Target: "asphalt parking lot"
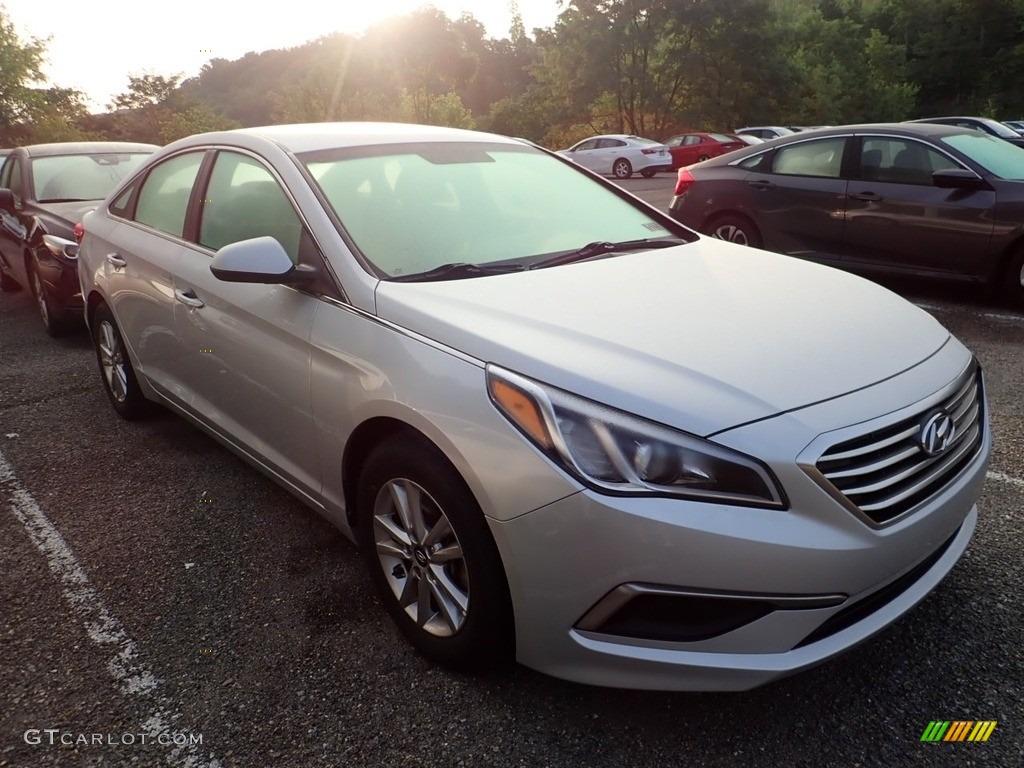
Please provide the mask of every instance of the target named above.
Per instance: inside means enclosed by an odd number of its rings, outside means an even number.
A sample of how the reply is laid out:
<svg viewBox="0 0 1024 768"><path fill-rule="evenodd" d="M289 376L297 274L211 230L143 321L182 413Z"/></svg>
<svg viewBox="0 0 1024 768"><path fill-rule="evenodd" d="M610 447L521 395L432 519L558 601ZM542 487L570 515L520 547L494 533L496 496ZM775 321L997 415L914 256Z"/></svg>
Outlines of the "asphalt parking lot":
<svg viewBox="0 0 1024 768"><path fill-rule="evenodd" d="M1021 554L1024 526L1024 313L995 303L981 292L925 285L891 285L937 317L975 353L985 368L995 446L977 530L967 554L938 589L890 629L829 664L750 692L734 694L669 694L602 689L561 682L521 668L486 677L467 677L429 666L404 642L378 603L355 547L305 507L201 433L168 413L138 424L120 421L105 398L85 331L56 341L46 337L25 294L0 296L0 766L524 766L574 767L777 766L1024 766L1024 571ZM922 733L933 720L998 722L985 743L923 743ZM624 181L631 191L665 208L673 176Z"/></svg>

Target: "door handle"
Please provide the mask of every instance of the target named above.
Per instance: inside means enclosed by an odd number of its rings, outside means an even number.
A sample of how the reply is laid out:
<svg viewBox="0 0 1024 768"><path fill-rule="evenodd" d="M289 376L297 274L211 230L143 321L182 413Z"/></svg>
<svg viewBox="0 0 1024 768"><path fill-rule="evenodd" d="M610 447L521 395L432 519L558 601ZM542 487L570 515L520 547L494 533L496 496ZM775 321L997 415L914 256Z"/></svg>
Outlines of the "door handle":
<svg viewBox="0 0 1024 768"><path fill-rule="evenodd" d="M763 180L754 180L748 182L747 181L748 185L756 189L761 190L766 190L774 188L775 184L769 181Z"/></svg>
<svg viewBox="0 0 1024 768"><path fill-rule="evenodd" d="M126 260L116 253L110 253L106 255L106 261L116 269L123 268L127 266Z"/></svg>
<svg viewBox="0 0 1024 768"><path fill-rule="evenodd" d="M184 289L175 289L175 298L190 308L201 308L205 306L204 302L196 296L192 289L182 290Z"/></svg>
<svg viewBox="0 0 1024 768"><path fill-rule="evenodd" d="M872 192L864 192L866 193L851 194L849 195L852 199L869 202L880 202L884 198Z"/></svg>

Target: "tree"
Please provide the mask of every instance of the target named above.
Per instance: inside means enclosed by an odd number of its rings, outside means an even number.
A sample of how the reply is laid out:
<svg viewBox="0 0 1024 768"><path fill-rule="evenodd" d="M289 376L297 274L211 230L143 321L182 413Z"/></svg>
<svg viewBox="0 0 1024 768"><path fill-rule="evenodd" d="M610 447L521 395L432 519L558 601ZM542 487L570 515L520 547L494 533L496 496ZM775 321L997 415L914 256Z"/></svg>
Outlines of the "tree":
<svg viewBox="0 0 1024 768"><path fill-rule="evenodd" d="M11 20L0 5L0 145L76 140L91 137L76 126L76 121L85 114L83 95L76 90L56 87L46 88L32 86L44 80L42 72L47 41L32 38L25 42L20 39Z"/></svg>
<svg viewBox="0 0 1024 768"><path fill-rule="evenodd" d="M31 112L31 93L30 84L43 81L42 68L47 41L36 38L22 42L4 8L0 5L0 129L7 135L17 125L27 120Z"/></svg>
<svg viewBox="0 0 1024 768"><path fill-rule="evenodd" d="M238 122L225 117L207 104L179 87L182 78L180 74L168 76L145 74L129 76L129 89L115 97L110 106L114 111L112 138L162 144L193 134L240 127Z"/></svg>

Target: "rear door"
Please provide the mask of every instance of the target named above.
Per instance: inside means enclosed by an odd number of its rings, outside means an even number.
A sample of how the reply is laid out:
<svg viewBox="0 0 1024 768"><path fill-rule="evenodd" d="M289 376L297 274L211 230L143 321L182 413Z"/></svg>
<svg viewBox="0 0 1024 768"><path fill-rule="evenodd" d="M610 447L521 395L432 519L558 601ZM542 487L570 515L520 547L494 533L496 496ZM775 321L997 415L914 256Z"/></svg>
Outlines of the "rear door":
<svg viewBox="0 0 1024 768"><path fill-rule="evenodd" d="M994 225L991 210L995 203L995 192L990 190L957 190L935 187L930 176L935 170L964 167L949 155L913 137L869 135L860 137L855 176L850 182L843 246L844 257L852 264L875 268L947 274L977 274L986 260Z"/></svg>
<svg viewBox="0 0 1024 768"><path fill-rule="evenodd" d="M761 231L764 248L782 253L827 262L840 262L845 210L847 182L842 173L844 158L849 137L839 136L808 140L780 146L771 156L766 171L751 173L744 182L750 190L749 197L755 221Z"/></svg>
<svg viewBox="0 0 1024 768"><path fill-rule="evenodd" d="M143 374L165 395L181 398L180 384L175 377L188 353L176 336L173 325L173 272L183 252L191 246L184 238L187 215L194 185L206 155L204 150L175 155L153 166L145 176L122 192L101 215L89 217L91 245L100 255L97 268L125 340L130 346Z"/></svg>

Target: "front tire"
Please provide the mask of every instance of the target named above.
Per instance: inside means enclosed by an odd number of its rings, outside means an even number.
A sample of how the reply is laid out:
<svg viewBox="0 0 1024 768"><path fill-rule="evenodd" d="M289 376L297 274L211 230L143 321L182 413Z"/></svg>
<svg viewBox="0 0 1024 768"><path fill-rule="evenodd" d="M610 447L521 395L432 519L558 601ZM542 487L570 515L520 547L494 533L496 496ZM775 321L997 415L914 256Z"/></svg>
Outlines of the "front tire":
<svg viewBox="0 0 1024 768"><path fill-rule="evenodd" d="M405 636L427 659L461 671L479 671L502 666L511 660L515 651L511 602L501 560L481 510L459 473L432 445L404 433L384 441L369 454L358 481L357 520L360 544L374 583L391 617Z"/></svg>
<svg viewBox="0 0 1024 768"><path fill-rule="evenodd" d="M29 260L27 266L28 276L31 290L36 302L37 310L48 335L55 338L65 335L70 328L70 324L60 309L54 305L46 292L44 284L34 261Z"/></svg>
<svg viewBox="0 0 1024 768"><path fill-rule="evenodd" d="M612 168L613 176L618 179L626 179L630 178L633 172L632 167L629 161L623 158L620 158L615 161Z"/></svg>
<svg viewBox="0 0 1024 768"><path fill-rule="evenodd" d="M762 238L756 226L748 219L742 216L728 215L715 219L708 225L707 233L717 238L738 244L756 248L760 248L762 244Z"/></svg>
<svg viewBox="0 0 1024 768"><path fill-rule="evenodd" d="M91 327L93 340L104 388L115 411L126 420L134 420L148 415L152 409L151 403L146 400L139 386L121 334L110 310L106 304L101 304L95 311Z"/></svg>
<svg viewBox="0 0 1024 768"><path fill-rule="evenodd" d="M1012 253L1007 263L1003 281L1003 290L1007 298L1019 309L1024 309L1024 246L1018 246L1016 250Z"/></svg>

